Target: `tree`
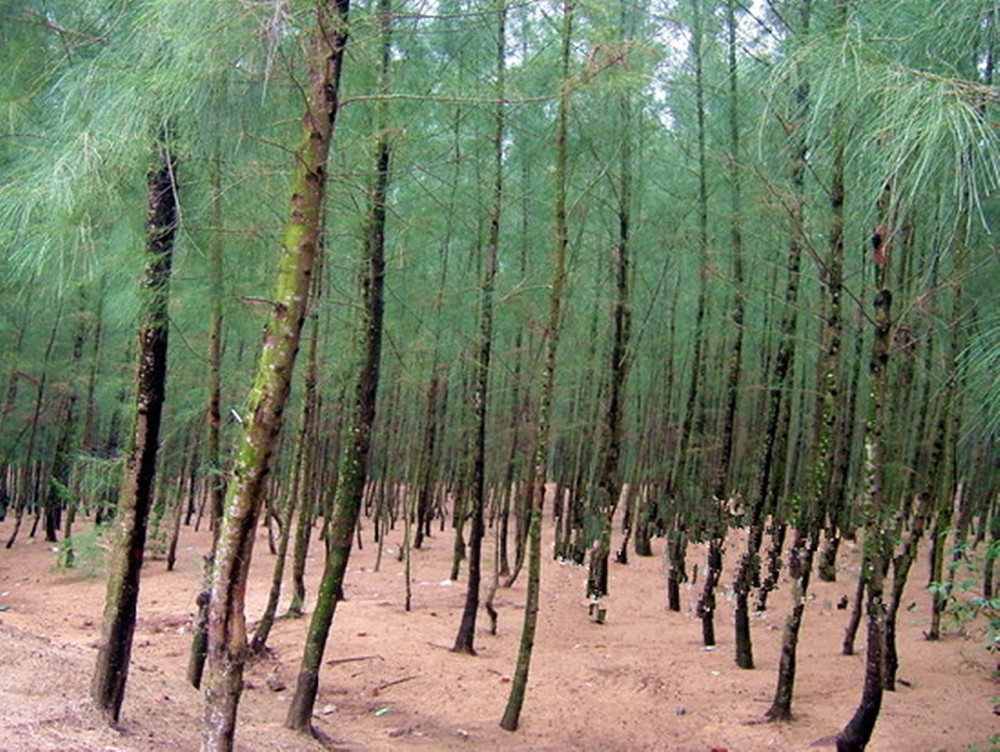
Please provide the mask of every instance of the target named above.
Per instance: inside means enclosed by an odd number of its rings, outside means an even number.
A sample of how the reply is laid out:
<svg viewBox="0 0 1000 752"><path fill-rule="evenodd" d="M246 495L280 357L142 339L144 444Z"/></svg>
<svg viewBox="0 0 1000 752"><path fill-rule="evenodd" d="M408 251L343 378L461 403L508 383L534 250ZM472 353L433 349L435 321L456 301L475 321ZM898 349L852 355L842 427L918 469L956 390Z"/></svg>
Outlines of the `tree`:
<svg viewBox="0 0 1000 752"><path fill-rule="evenodd" d="M494 334L494 293L497 270L503 193L503 170L506 40L507 0L500 0L497 16L496 89L496 105L493 141L494 157L493 199L489 214L489 227L484 271L480 288L480 336L478 354L475 364L474 410L475 418L472 465L472 528L470 532L469 568L466 600L460 625L453 648L454 652L475 654L474 643L476 616L478 611L482 553L481 546L484 533L484 509L486 502L486 442L488 391L490 376L490 363Z"/></svg>
<svg viewBox="0 0 1000 752"><path fill-rule="evenodd" d="M207 750L232 750L247 649L245 618L245 590L264 491L264 483L273 462L308 302L312 272L320 242L322 207L326 188L327 160L338 108L338 91L347 37L348 0L324 0L316 5L301 136L296 151L291 191L276 280L245 423L226 497L225 510L219 529L208 614L208 649L203 746Z"/></svg>
<svg viewBox="0 0 1000 752"><path fill-rule="evenodd" d="M337 605L342 598L342 584L351 551L366 484L380 373L384 310L385 261L385 234L390 166L391 143L386 111L387 100L382 99L377 121L382 127L376 129L375 170L370 189L360 275L363 297L358 336L362 359L356 378L345 446L340 461L340 475L326 534L326 557L315 608L308 630L296 685L285 723L286 727L306 733L311 732L313 710L319 685L319 674L329 632ZM379 23L381 34L381 51L379 77L381 94L388 94L392 20L390 0L379 0Z"/></svg>
<svg viewBox="0 0 1000 752"><path fill-rule="evenodd" d="M149 177L149 209L146 271L142 284L145 297L138 341L135 397L136 413L127 451L126 469L120 492L116 520L116 533L96 665L92 683L93 701L110 723L118 722L128 674L148 520L152 502L167 373L168 315L169 286L175 238L178 225L176 159L171 153L170 136L168 132L163 134L156 147L158 164Z"/></svg>
<svg viewBox="0 0 1000 752"><path fill-rule="evenodd" d="M567 248L569 243L566 200L568 112L571 98L570 53L573 35L574 0L565 0L562 7L561 52L561 75L555 137L555 189L553 273L549 306L548 324L544 332L544 356L542 380L537 419L538 433L536 440L528 502L528 559L529 567L525 611L515 671L511 684L511 690L500 724L503 729L514 732L518 727L526 691L538 614L541 564L541 521L548 467L551 416L565 281Z"/></svg>

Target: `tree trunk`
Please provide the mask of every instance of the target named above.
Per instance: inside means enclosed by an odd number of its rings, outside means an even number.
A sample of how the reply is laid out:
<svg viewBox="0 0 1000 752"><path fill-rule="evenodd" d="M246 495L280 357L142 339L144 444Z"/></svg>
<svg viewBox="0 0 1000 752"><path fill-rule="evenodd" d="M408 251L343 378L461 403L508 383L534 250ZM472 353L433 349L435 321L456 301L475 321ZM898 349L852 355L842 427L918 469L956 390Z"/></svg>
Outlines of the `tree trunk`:
<svg viewBox="0 0 1000 752"><path fill-rule="evenodd" d="M879 201L880 221L872 236L876 286L873 317L875 334L872 344L870 368L872 382L870 412L865 436L867 476L865 535L865 559L867 563L866 606L868 622L865 677L861 700L852 718L837 736L837 752L852 752L863 750L869 741L880 711L885 682L886 613L884 599L884 578L893 543L889 536L886 503L884 498L885 478L885 432L887 424L886 408L888 404L888 369L892 327L891 312L892 294L888 287L894 225L890 204L890 188L887 184Z"/></svg>
<svg viewBox="0 0 1000 752"><path fill-rule="evenodd" d="M618 183L618 235L613 257L615 294L611 318L612 338L599 455L599 474L596 480L596 504L594 515L600 527L595 543L591 546L587 593L592 599L599 599L608 593L608 568L613 520L621 495L619 472L622 438L624 392L628 374L628 353L631 325L629 294L629 262L632 190L631 139L632 104L628 92L619 97L621 119L620 130L623 141L620 156ZM623 45L628 45L628 35L622 27Z"/></svg>
<svg viewBox="0 0 1000 752"><path fill-rule="evenodd" d="M149 514L153 498L156 463L167 370L169 284L178 218L176 195L176 160L170 152L168 142L157 146L159 165L149 177L149 213L147 223L147 257L145 275L142 283L144 307L139 332L135 397L136 414L128 448L125 472L119 496L114 544L96 666L91 685L92 700L110 724L117 723L124 695L129 666Z"/></svg>
<svg viewBox="0 0 1000 752"><path fill-rule="evenodd" d="M786 445L788 421L780 421L784 393L792 380L798 305L801 257L806 244L804 220L804 183L808 154L805 118L807 113L809 89L808 82L799 75L794 94L793 122L789 125L789 138L792 151L790 177L793 194L792 204L789 209L790 227L786 285L778 350L773 363L773 372L767 389L766 416L751 510L746 552L741 556L734 584L736 600L735 625L736 663L740 668L749 669L754 667L749 621L749 591L759 577L760 565L759 553L763 534L763 528L774 468L779 467L778 448ZM801 34L808 34L811 0L804 0L801 6Z"/></svg>
<svg viewBox="0 0 1000 752"><path fill-rule="evenodd" d="M738 109L737 23L735 16L735 0L726 0L727 57L729 82L727 113L730 152L728 160L728 175L730 186L730 246L733 295L731 319L734 332L734 337L727 367L724 414L721 438L721 452L716 471L713 502L716 515L711 522L707 558L707 573L697 609L702 622L703 645L709 646L715 645L714 616L716 603L715 589L721 577L725 534L728 530L725 512L728 496L735 435L735 420L741 375L745 310L743 286L743 245L741 224L742 212L740 166L740 139Z"/></svg>
<svg viewBox="0 0 1000 752"><path fill-rule="evenodd" d="M528 504L528 576L525 613L516 665L511 684L511 690L500 724L505 731L517 730L525 697L539 609L541 561L541 525L551 432L551 417L565 280L568 239L566 192L567 182L567 138L570 91L569 65L573 27L573 0L563 0L563 26L561 38L561 75L556 128L555 215L553 269L548 322L543 334L545 352L537 418L538 426Z"/></svg>
<svg viewBox="0 0 1000 752"><path fill-rule="evenodd" d="M940 639L942 617L953 586L956 567L952 566L944 579L945 540L954 515L956 498L959 502L959 513L955 521L953 565L957 562L966 534L968 522L967 507L961 503L962 490L957 481L956 447L959 440L960 419L958 373L958 362L961 352L961 323L964 280L963 276L965 249L964 229L967 221L964 215L959 219L957 234L953 249L954 261L954 286L949 344L946 364L945 385L942 391L938 435L942 457L939 476L932 480L939 500L933 534L932 569L931 579L936 585L932 602L931 624L926 636L928 640Z"/></svg>
<svg viewBox="0 0 1000 752"><path fill-rule="evenodd" d="M818 545L818 524L807 540L800 532L799 537L790 553L789 569L792 580L792 606L785 622L781 653L779 661L778 678L773 702L766 715L772 722L792 719L791 707L796 669L797 644L811 575L814 551Z"/></svg>
<svg viewBox="0 0 1000 752"><path fill-rule="evenodd" d="M372 430L375 419L380 367L384 301L386 198L388 188L390 153L389 133L386 127L381 127L376 146L376 174L371 188L362 265L363 304L360 335L363 359L357 379L346 444L341 461L341 470L332 514L327 528L325 565L314 612L308 629L303 657L285 723L286 727L305 733L312 733L311 721L319 683L319 674L326 643L336 608L342 597L342 585L356 530L367 477ZM387 93L391 31L390 0L380 0L378 9L382 40L379 86L382 95ZM378 122L386 126L385 101L381 101Z"/></svg>
<svg viewBox="0 0 1000 752"><path fill-rule="evenodd" d="M296 153L289 209L279 261L274 299L263 335L263 345L257 367L257 376L249 398L249 413L228 489L212 580L208 628L208 671L205 699L203 749L218 752L232 749L247 648L245 617L245 591L266 478L276 450L310 290L310 281L320 240L322 208L325 192L328 150L338 107L338 91L347 31L348 0L325 0L317 4L317 22L313 36L306 109L302 122L302 135Z"/></svg>
<svg viewBox="0 0 1000 752"><path fill-rule="evenodd" d="M493 199L490 208L486 266L480 289L481 300L479 353L475 364L476 382L474 394L475 432L472 460L473 469L469 565L466 598L460 625L452 651L474 655L475 628L480 596L485 497L486 431L491 354L493 345L494 311L493 299L497 269L503 190L503 160L506 39L506 0L500 0L497 24L496 75L496 107L494 115L494 135L493 140L494 164Z"/></svg>

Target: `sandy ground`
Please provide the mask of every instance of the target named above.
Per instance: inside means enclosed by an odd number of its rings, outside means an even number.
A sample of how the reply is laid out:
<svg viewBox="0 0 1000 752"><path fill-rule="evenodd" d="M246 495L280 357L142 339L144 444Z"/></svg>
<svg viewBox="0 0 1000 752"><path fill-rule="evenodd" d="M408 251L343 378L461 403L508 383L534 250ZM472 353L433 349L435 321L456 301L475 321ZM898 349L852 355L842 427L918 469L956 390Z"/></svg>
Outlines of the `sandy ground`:
<svg viewBox="0 0 1000 752"><path fill-rule="evenodd" d="M842 595L853 596L859 553L849 545L842 550L838 583L815 583L805 616L794 705L794 722L757 724L773 696L782 623L788 606L788 586L772 595L770 612L753 617L756 670L742 671L733 663L732 604L722 593L717 621L718 648L703 650L694 605L700 584L683 588L685 612L671 613L665 609L665 565L660 544L654 558L631 557L629 565L612 565L606 624L591 623L584 594L586 570L544 557L540 623L521 728L512 734L498 728L510 685L523 615L524 581L498 593L499 634L490 636L485 612L480 615L476 658L450 653L466 592L463 580L448 582L452 535L438 532L412 559L413 610L404 611L404 567L396 558L402 529L389 534L379 571L375 572L376 550L366 529L364 549L355 552L327 650L315 723L324 740L306 738L281 727L301 656L306 619L279 621L271 635L272 654L250 666L240 710L237 750L509 749L514 750L771 750L832 749L830 739L851 715L860 695L863 667L863 628L856 657L839 655L847 613L834 607ZM11 550L0 550L0 628L4 646L0 674L0 750L197 750L202 697L184 682L191 626L207 534L184 528L176 571L166 572L164 561L149 560L144 571L132 666L120 729L105 728L87 700L106 584L100 575L55 570L53 545L23 536ZM909 684L888 695L869 750L990 750L989 736L1000 732L994 705L1000 689L991 673L997 659L986 652L984 635L974 624L934 644L922 638L930 615L923 556L915 571L899 626L900 674ZM254 555L249 602L251 620L263 609L273 561L262 533ZM722 584L728 587L740 543L729 541ZM309 588L314 592L323 547L316 543L309 565ZM705 562L701 546L689 548L689 570ZM0 524L0 539L9 534L10 521Z"/></svg>

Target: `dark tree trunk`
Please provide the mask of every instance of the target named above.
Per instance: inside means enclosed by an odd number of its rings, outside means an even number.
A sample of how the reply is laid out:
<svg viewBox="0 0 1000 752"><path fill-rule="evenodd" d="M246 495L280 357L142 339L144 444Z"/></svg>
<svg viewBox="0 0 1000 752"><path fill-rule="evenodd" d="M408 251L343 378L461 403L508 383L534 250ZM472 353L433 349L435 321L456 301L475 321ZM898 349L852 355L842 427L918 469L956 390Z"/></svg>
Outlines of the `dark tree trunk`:
<svg viewBox="0 0 1000 752"><path fill-rule="evenodd" d="M762 612L767 610L767 600L769 593L777 587L781 571L783 567L782 555L787 531L787 524L780 520L774 522L771 527L771 544L768 549L766 559L767 563L766 574L757 594L757 600L755 606L757 611Z"/></svg>
<svg viewBox="0 0 1000 752"><path fill-rule="evenodd" d="M731 264L734 291L731 318L734 336L727 367L723 424L721 435L721 449L714 486L714 516L710 523L712 528L709 537L707 560L707 573L698 605L698 613L702 622L703 644L708 647L715 644L714 616L716 602L714 593L722 573L724 537L727 531L726 511L735 437L735 420L741 375L745 310L743 286L743 245L741 223L742 214L740 166L740 140L738 102L737 28L735 13L735 0L726 0L727 57L729 79L728 116L729 145L728 174L730 186L730 242Z"/></svg>
<svg viewBox="0 0 1000 752"><path fill-rule="evenodd" d="M809 92L808 82L800 76L794 93L794 120L788 126L791 151L790 180L794 194L789 212L791 219L784 306L781 318L779 346L772 367L773 371L768 385L762 441L750 517L746 552L741 556L734 583L736 600L735 625L736 662L739 667L749 669L754 668L749 616L749 592L759 578L760 566L759 555L767 506L775 467L781 466L778 449L786 445L788 421L781 421L783 396L793 376L801 259L806 243L804 220L804 184L808 154L805 125ZM805 0L801 7L801 34L808 34L811 0Z"/></svg>
<svg viewBox="0 0 1000 752"><path fill-rule="evenodd" d="M592 548L587 588L587 594L594 599L599 599L608 593L608 561L610 552L613 521L621 496L619 469L621 452L624 392L628 373L628 352L631 324L629 293L629 251L631 225L632 175L630 138L631 130L632 105L628 94L622 94L620 100L622 147L620 154L620 173L618 177L618 237L614 252L614 267L615 295L612 312L612 338L603 420L601 424L600 468L596 483L596 507L593 514L600 527L595 544Z"/></svg>
<svg viewBox="0 0 1000 752"><path fill-rule="evenodd" d="M91 688L93 701L109 723L117 723L124 695L130 659L149 515L153 498L157 454L167 371L169 285L173 250L178 218L176 196L176 161L165 142L158 146L158 166L149 178L149 214L147 222L147 262L143 281L144 305L138 338L136 388L135 392L136 414L127 452L125 472L119 496L114 546L96 665Z"/></svg>
<svg viewBox="0 0 1000 752"><path fill-rule="evenodd" d="M674 523L667 535L667 557L669 562L667 580L667 594L668 610L675 612L681 612L680 593L680 585L687 581L686 562L686 555L688 540L686 528L677 514Z"/></svg>
<svg viewBox="0 0 1000 752"><path fill-rule="evenodd" d="M493 140L494 162L493 196L489 217L489 235L487 243L486 265L480 289L480 334L479 351L475 366L474 412L475 416L475 435L472 458L471 521L469 555L469 569L465 605L452 651L475 655L474 643L476 620L479 607L482 559L482 541L484 534L484 512L486 501L486 432L491 353L493 345L494 309L493 301L498 258L503 191L503 167L505 96L506 26L506 1L501 0L497 23L496 74L496 103Z"/></svg>
<svg viewBox="0 0 1000 752"><path fill-rule="evenodd" d="M789 570L792 581L792 607L785 621L782 647L779 661L778 678L774 699L766 715L768 719L776 721L790 720L792 717L791 708L796 670L797 645L803 616L807 600L806 596L811 575L814 551L818 545L818 524L808 539L800 534L790 554Z"/></svg>
<svg viewBox="0 0 1000 752"><path fill-rule="evenodd" d="M837 752L851 752L863 750L869 741L880 711L885 682L886 609L884 599L884 582L887 564L892 551L884 492L885 484L885 449L888 396L888 366L891 343L892 322L891 317L892 292L887 288L894 230L894 217L890 209L891 187L887 185L879 202L880 223L872 234L873 256L877 291L873 305L873 318L875 329L870 362L872 392L865 435L867 477L865 535L865 560L867 564L866 607L868 623L865 677L861 700L852 718L837 736Z"/></svg>

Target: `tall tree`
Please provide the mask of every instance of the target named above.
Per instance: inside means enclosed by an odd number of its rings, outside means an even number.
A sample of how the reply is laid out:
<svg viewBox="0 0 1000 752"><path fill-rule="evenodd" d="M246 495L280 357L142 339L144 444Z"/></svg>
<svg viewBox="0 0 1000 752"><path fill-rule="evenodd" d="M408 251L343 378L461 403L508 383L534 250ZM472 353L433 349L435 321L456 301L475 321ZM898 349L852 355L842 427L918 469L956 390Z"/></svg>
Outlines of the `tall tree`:
<svg viewBox="0 0 1000 752"><path fill-rule="evenodd" d="M553 273L549 303L548 323L543 333L544 354L541 390L538 404L537 431L528 503L528 577L525 612L516 665L507 704L500 722L502 728L509 731L517 730L525 697L539 609L541 562L541 526L547 476L553 400L566 271L566 259L569 242L567 208L567 143L569 108L571 98L570 55L573 33L574 0L564 0L562 8L563 20L561 32L561 72L555 138L555 188Z"/></svg>
<svg viewBox="0 0 1000 752"><path fill-rule="evenodd" d="M387 115L391 53L392 12L391 0L379 0L378 13L381 42L379 73L379 98L376 120L375 169L370 188L361 265L362 306L358 333L362 359L355 383L346 443L340 459L340 475L326 533L326 557L315 608L307 633L295 689L285 721L286 727L306 733L312 732L312 716L319 685L319 674L326 645L336 608L342 597L343 580L352 548L366 485L380 373L384 309L386 203L389 181L391 142Z"/></svg>
<svg viewBox="0 0 1000 752"><path fill-rule="evenodd" d="M759 554L762 541L765 513L774 475L784 464L779 454L787 442L788 420L781 420L783 408L786 412L792 408L783 405L788 387L793 378L793 367L796 345L795 334L797 329L801 258L807 241L804 220L805 195L804 184L808 158L807 135L805 119L808 111L809 83L800 70L794 82L792 117L786 125L790 155L790 180L792 193L788 210L790 227L785 290L780 325L780 339L770 375L767 390L765 419L753 491L746 550L741 556L734 584L736 598L735 619L736 662L739 667L749 669L754 667L750 629L748 596L751 587L759 575L760 565ZM811 0L801 0L798 34L808 35L811 11Z"/></svg>
<svg viewBox="0 0 1000 752"><path fill-rule="evenodd" d="M147 229L146 268L142 284L144 298L138 338L134 423L127 448L125 473L120 491L116 519L116 531L96 665L91 690L94 703L109 722L116 723L119 717L128 674L149 516L153 498L157 456L167 374L168 318L169 285L178 219L176 159L171 151L170 132L164 132L156 145L158 166L150 173Z"/></svg>
<svg viewBox="0 0 1000 752"><path fill-rule="evenodd" d="M245 613L245 590L266 480L276 451L309 296L313 268L320 243L322 208L326 187L328 155L338 108L338 93L348 31L349 0L319 0L316 4L300 140L296 149L290 199L279 256L275 289L262 338L262 345L243 435L239 444L219 532L210 595L208 623L208 653L203 748L214 751L232 749L247 648Z"/></svg>
<svg viewBox="0 0 1000 752"><path fill-rule="evenodd" d="M619 173L617 177L617 237L613 252L613 279L615 288L611 313L611 339L600 444L593 513L598 527L595 543L591 546L587 589L590 598L599 599L608 593L608 563L613 519L618 506L622 487L620 477L625 389L628 372L629 343L631 330L631 315L629 293L629 253L631 226L632 184L631 129L632 105L630 92L623 92L618 97L619 120L623 142L619 156ZM622 55L627 55L628 35L622 18Z"/></svg>
<svg viewBox="0 0 1000 752"><path fill-rule="evenodd" d="M715 589L721 576L725 535L728 531L723 510L729 508L726 503L731 492L731 471L734 453L736 417L742 368L745 321L745 303L743 259L741 158L739 110L739 72L737 54L737 20L734 0L726 0L727 69L728 77L727 117L729 148L727 159L727 175L730 187L730 259L733 289L731 316L733 336L726 372L725 392L719 456L713 487L714 513L708 522L709 532L706 576L697 609L702 622L703 643L707 646L715 645L714 615L715 611Z"/></svg>
<svg viewBox="0 0 1000 752"><path fill-rule="evenodd" d="M482 557L482 540L484 533L484 510L486 502L486 434L490 364L494 333L494 292L496 281L503 197L504 129L505 101L506 36L507 0L500 0L497 8L494 130L493 137L494 172L492 201L489 212L489 227L484 271L480 287L480 333L478 355L475 365L474 409L475 413L472 465L472 501L467 592L461 621L453 648L454 652L475 654L474 643L476 616L478 612Z"/></svg>

